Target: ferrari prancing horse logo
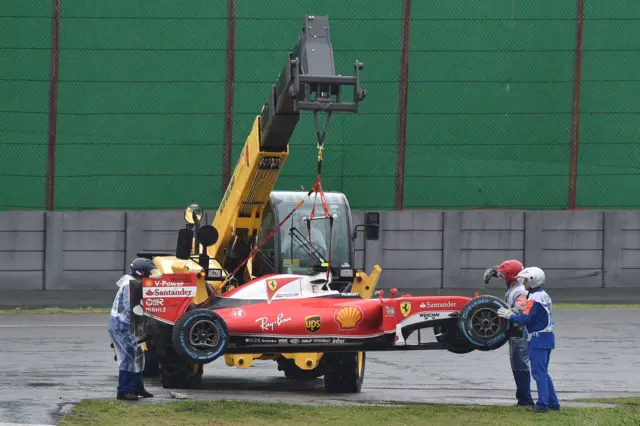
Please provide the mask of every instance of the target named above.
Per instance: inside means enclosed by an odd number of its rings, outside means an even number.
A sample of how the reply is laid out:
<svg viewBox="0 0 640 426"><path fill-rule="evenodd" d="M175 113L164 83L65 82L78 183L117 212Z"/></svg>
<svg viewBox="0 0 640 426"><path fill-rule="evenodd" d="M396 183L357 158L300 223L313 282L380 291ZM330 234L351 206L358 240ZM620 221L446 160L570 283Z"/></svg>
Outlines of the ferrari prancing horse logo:
<svg viewBox="0 0 640 426"><path fill-rule="evenodd" d="M267 283L268 286L271 291L275 291L277 288L278 284L276 280L268 280Z"/></svg>
<svg viewBox="0 0 640 426"><path fill-rule="evenodd" d="M402 313L404 317L407 317L411 311L411 302L401 302L400 307L401 313Z"/></svg>

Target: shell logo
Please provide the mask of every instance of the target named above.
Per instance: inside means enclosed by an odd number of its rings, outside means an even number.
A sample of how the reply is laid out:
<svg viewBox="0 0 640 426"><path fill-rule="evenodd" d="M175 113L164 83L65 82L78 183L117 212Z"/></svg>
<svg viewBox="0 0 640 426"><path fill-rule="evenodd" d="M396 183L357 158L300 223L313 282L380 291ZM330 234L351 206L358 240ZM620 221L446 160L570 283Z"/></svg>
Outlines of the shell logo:
<svg viewBox="0 0 640 426"><path fill-rule="evenodd" d="M340 330L353 330L357 328L363 318L363 313L360 307L356 306L345 306L347 307L342 307L335 311L334 320L338 323Z"/></svg>

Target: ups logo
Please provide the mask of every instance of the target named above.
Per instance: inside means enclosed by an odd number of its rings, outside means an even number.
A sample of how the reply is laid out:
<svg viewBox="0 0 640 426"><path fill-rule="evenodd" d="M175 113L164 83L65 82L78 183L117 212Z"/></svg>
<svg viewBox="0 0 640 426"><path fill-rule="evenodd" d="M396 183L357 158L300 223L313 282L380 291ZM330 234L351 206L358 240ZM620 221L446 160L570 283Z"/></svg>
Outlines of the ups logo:
<svg viewBox="0 0 640 426"><path fill-rule="evenodd" d="M305 319L305 328L308 332L313 333L317 332L321 327L321 317L318 315L315 315L311 316L307 316Z"/></svg>

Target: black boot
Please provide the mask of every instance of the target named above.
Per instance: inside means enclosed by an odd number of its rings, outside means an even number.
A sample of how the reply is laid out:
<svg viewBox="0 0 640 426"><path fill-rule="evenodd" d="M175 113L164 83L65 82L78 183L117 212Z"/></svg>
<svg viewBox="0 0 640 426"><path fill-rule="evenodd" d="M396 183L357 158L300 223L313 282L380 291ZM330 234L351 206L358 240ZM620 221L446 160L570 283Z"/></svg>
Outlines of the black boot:
<svg viewBox="0 0 640 426"><path fill-rule="evenodd" d="M128 393L118 392L117 395L117 399L119 400L138 401L139 399L138 395L137 395L133 393Z"/></svg>
<svg viewBox="0 0 640 426"><path fill-rule="evenodd" d="M145 398L152 398L153 394L149 393L145 388L145 386L143 378L143 373L142 371L138 373L136 373L136 384L135 386L137 390L136 394Z"/></svg>
<svg viewBox="0 0 640 426"><path fill-rule="evenodd" d="M519 402L515 404L512 406L517 407L532 407L536 405L533 403L519 403Z"/></svg>
<svg viewBox="0 0 640 426"><path fill-rule="evenodd" d="M150 393L144 388L141 388L143 389L137 391L137 395L138 395L144 398L153 398L154 395Z"/></svg>

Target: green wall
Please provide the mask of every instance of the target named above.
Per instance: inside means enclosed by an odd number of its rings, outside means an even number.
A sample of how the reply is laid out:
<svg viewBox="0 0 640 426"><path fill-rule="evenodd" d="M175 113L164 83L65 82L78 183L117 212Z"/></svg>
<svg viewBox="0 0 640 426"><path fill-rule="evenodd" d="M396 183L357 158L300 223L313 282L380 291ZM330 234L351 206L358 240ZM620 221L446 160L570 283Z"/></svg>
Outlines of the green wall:
<svg viewBox="0 0 640 426"><path fill-rule="evenodd" d="M320 2L313 0L296 1L262 2L239 1L237 11L235 100L234 105L234 159L239 154L256 115L266 100L271 87L287 60L287 55L297 42L304 14L328 15L337 74L353 75L354 60L363 61L362 84L368 91L367 97L360 105L359 114L336 113L332 116L325 144L323 167L323 185L325 189L345 192L354 207L394 208L395 153L399 70L402 1L379 2L373 8L369 0L327 0ZM312 113L304 113L294 133L289 156L277 185L277 189L310 189L316 180L317 158L315 123Z"/></svg>
<svg viewBox="0 0 640 426"><path fill-rule="evenodd" d="M0 209L43 209L45 205L45 182L47 158L48 105L51 34L51 2L40 1L0 0Z"/></svg>
<svg viewBox="0 0 640 426"><path fill-rule="evenodd" d="M405 190L405 208L518 208L553 209L567 207L567 182L571 117L575 20L575 1L541 0L535 2L499 1L438 0L429 2L431 7L414 7L411 33L410 72Z"/></svg>
<svg viewBox="0 0 640 426"><path fill-rule="evenodd" d="M56 166L55 209L126 209L181 208L194 201L215 209L221 197L226 46L226 0L155 1L127 0L93 3L70 0L62 2ZM404 207L443 209L500 208L560 209L567 207L575 38L575 0L501 1L433 0L412 5ZM304 14L329 15L337 72L351 75L356 58L366 64L361 77L368 93L358 115L335 114L325 143L324 189L346 192L354 208L392 209L394 205L402 1L339 0L258 2L238 0L233 145L233 164L297 37ZM640 3L621 0L602 2L586 0L580 126L578 206L589 208L640 208L638 171L640 122L635 107L640 81L639 29ZM0 209L43 209L45 200L51 21L51 2L1 1L0 10ZM315 182L316 139L313 115L306 112L294 134L290 156L276 188L307 189Z"/></svg>
<svg viewBox="0 0 640 426"><path fill-rule="evenodd" d="M604 2L585 0L585 18L580 125L580 139L577 205L586 208L608 208L635 209L640 208L640 115L640 37L640 2L628 0L611 0Z"/></svg>
<svg viewBox="0 0 640 426"><path fill-rule="evenodd" d="M196 201L212 208L220 198L220 165L223 127L226 43L226 9L224 0L201 0L185 2L181 7L173 0L140 1L114 0L109 2L63 1L61 28L55 205L57 209L96 208L111 209L134 208L165 208L182 207Z"/></svg>

